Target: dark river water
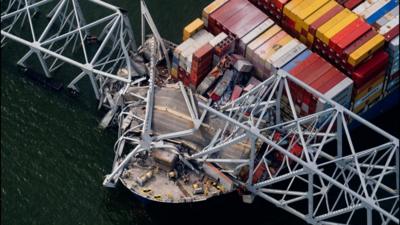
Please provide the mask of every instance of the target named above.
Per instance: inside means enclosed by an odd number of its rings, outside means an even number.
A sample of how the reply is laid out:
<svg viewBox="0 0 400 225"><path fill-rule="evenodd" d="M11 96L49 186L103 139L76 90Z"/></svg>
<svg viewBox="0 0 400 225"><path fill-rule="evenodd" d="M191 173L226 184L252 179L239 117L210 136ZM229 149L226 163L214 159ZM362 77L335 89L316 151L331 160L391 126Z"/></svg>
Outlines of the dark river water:
<svg viewBox="0 0 400 225"><path fill-rule="evenodd" d="M102 186L103 176L110 172L113 158L113 145L117 134L115 130L98 130L97 126L104 112L99 111L88 82L80 84L81 94L78 98L69 97L66 92L54 92L44 88L21 75L16 68L15 63L27 49L10 42L1 52L1 206L1 225L46 224L97 224L101 225L122 224L230 224L234 223L275 225L282 224L291 225L304 224L304 222L264 201L257 199L253 205L244 204L236 194L222 197L200 204L175 206L167 205L144 205L123 188L107 189ZM201 16L201 10L210 0L164 0L152 1L148 0L147 4L162 36L176 42L180 41L183 27L193 19ZM139 0L110 0L109 2L127 9L138 40L140 24L139 13ZM397 121L399 110L390 111L374 121L383 128L398 136L398 125ZM70 81L77 72L72 69L62 69L53 76L60 81Z"/></svg>

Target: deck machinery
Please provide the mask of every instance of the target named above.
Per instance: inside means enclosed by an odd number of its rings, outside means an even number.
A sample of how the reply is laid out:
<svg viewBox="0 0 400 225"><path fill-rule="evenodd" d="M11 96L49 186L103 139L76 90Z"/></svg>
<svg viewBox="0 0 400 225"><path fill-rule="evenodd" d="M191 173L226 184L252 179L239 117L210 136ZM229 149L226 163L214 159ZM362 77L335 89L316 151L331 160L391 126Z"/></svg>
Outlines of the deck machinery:
<svg viewBox="0 0 400 225"><path fill-rule="evenodd" d="M88 76L100 106L110 109L100 124L105 127L112 123L118 124L118 138L114 146L115 156L111 173L106 175L103 186L114 187L119 181L137 195L153 201L175 203L202 201L216 195L239 190L245 202L251 202L257 196L274 204L312 224L359 224L360 218L367 224L399 224L399 140L391 135L331 100L284 71L279 71L237 99L222 105L217 105L178 83L163 78L169 67L168 49L175 45L163 39L158 32L145 3L141 0L142 32L142 45L137 49L131 26L125 10L99 0L78 1L74 0L10 0L2 4L1 24L2 46L11 40L28 47L28 52L18 61L18 65L25 67L30 56L36 55L47 78L65 63L77 68L81 71L67 86L72 90L78 92L76 85L83 77ZM325 105L323 111L306 116L299 116L295 110L290 83L294 83L303 88ZM354 138L349 128L349 123L357 124L374 136L376 142L367 144L363 139ZM91 4L108 12L97 18L89 18L91 8L83 6ZM35 16L45 12L48 19L44 27ZM146 24L150 27L151 37L146 40Z"/></svg>

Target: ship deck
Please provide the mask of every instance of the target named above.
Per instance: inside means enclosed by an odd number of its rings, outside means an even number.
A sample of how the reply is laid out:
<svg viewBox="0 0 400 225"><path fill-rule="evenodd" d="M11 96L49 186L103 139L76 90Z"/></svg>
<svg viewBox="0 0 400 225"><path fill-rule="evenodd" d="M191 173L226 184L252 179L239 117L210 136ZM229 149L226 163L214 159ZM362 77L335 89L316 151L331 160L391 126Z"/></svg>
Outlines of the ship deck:
<svg viewBox="0 0 400 225"><path fill-rule="evenodd" d="M172 180L167 176L167 171L157 168L153 168L154 176L142 186L139 185L135 178L140 176L149 171L149 169L142 168L135 166L124 171L124 175L120 178L122 182L127 188L140 196L153 201L175 203L180 203L202 201L214 196L217 196L223 193L222 189L218 188L214 180L207 176L203 175L198 175L193 172L188 173L188 181L184 183L182 179ZM194 194L193 183L200 185L204 191L198 194Z"/></svg>

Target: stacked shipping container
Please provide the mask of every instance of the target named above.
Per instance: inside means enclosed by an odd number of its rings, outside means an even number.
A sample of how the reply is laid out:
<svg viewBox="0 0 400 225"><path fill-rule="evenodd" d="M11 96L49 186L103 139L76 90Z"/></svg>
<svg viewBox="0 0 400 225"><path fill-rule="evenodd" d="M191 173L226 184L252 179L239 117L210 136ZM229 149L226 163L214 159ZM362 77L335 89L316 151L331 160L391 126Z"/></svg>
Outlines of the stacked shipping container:
<svg viewBox="0 0 400 225"><path fill-rule="evenodd" d="M368 77L364 85L373 85L369 87L361 85L355 85L353 96L353 100L360 99L364 101L361 105L366 107L381 97L384 81L380 77L385 76L383 72L384 68L372 75L362 74L363 68L373 60L383 56L380 52L386 41L391 41L387 38L398 35L398 15L398 0L376 0L372 1L346 0L339 1L325 0L301 0L281 1L277 4L276 1L260 1L248 0L270 15L272 8L281 8L282 15L280 23L285 30L313 49L329 61L338 67L342 71L351 78L363 76ZM386 74L386 93L394 89L398 83L398 75L394 72L398 67L398 51L394 50L397 43L395 39L392 43L387 44L393 48L387 50L390 56L389 61L390 68L392 75L388 71ZM389 23L389 28L382 28L385 32L374 28L371 24L377 22L385 13L389 14L381 23ZM364 110L353 106L354 110L358 112ZM373 82L376 80L382 81L381 83ZM394 22L395 18L397 22L397 28ZM397 15L395 11L397 5ZM356 15L358 11L361 15ZM384 60L382 63L388 64ZM369 93L364 91L369 89ZM391 85L387 84L391 81ZM363 96L359 96L361 92Z"/></svg>
<svg viewBox="0 0 400 225"><path fill-rule="evenodd" d="M217 4L217 0L205 8L208 9L212 6L219 5L219 7L214 7L214 11L206 10L203 11L203 17L204 23L209 31L216 35L222 30L236 38L236 52L241 54L254 64L255 74L259 80L264 80L277 70L282 68L297 57L305 52L306 46L291 36L278 25L274 23L272 19L265 16L261 16L260 10L243 0L232 0ZM313 84L316 88L324 93L331 93L331 97L342 96L340 100L343 105L350 106L352 85L352 81L345 76L326 61L316 54L312 57L318 59L311 69L315 69L321 67L328 70L319 70L313 71L312 75L322 77ZM321 104L317 104L318 99L312 99L310 94L303 98L299 94L296 98L298 105L304 114L315 112L322 109ZM274 11L279 12L283 10L284 3L289 1L273 1L280 4L281 8L277 7ZM235 98L237 98L237 92L242 91L241 87L236 87ZM310 77L300 72L302 80ZM239 32L237 27L241 27L240 30L245 32ZM323 73L328 71L331 71L326 75ZM250 17L260 19L247 19ZM232 26L239 23L240 26Z"/></svg>
<svg viewBox="0 0 400 225"><path fill-rule="evenodd" d="M387 1L364 2L359 5L352 10L357 13L361 16L378 31L379 34L383 35L387 43L386 44L385 49L389 56L389 61L388 65L386 69L385 88L384 89L386 94L390 93L394 90L399 87L399 44L399 9L398 0L385 0Z"/></svg>
<svg viewBox="0 0 400 225"><path fill-rule="evenodd" d="M283 69L295 77L307 84L311 87L342 105L348 107L350 106L352 93L353 81L347 77L337 69L318 55L307 50L305 52L299 55L286 65ZM299 107L297 109L301 115L306 115L320 111L324 109L325 102L317 98L293 83L290 83L292 93L292 97Z"/></svg>
<svg viewBox="0 0 400 225"><path fill-rule="evenodd" d="M350 106L351 101L354 112L361 112L381 97L385 79L387 88L394 88L398 83L398 23L393 22L397 15L393 8L398 4L398 0L389 0L371 1L367 4L356 0L345 1L319 0L272 0L268 1L256 0L215 0L202 11L202 22L196 20L184 28L184 42L175 49L174 53L172 77L182 80L185 84L196 88L211 69L211 65L215 66L224 55L235 52L244 56L254 65L254 75L262 81L279 69L285 70L312 87L330 97L345 106ZM322 102L295 85L291 84L296 91L294 98L297 103L296 108L304 115L322 110ZM235 84L231 100L238 98L242 92L246 92L247 87ZM389 55L381 49L388 37L392 38L388 47ZM367 17L362 17L356 14L360 7L367 7L363 12ZM306 45L313 48L316 52L323 56L326 60L306 49ZM214 92L221 96L223 91L213 88ZM261 12L258 8L267 12L268 16ZM210 33L217 36L213 36L203 37ZM334 68L326 59L338 67ZM225 74L227 79L233 76ZM380 7L374 3L379 1ZM342 72L347 75L352 79L347 78ZM372 26L366 22L373 22ZM216 99L220 98L210 94ZM203 25L208 32L203 30ZM390 68L386 68L389 62ZM274 20L281 24L276 24Z"/></svg>
<svg viewBox="0 0 400 225"><path fill-rule="evenodd" d="M180 80L186 85L190 86L189 85L194 83L198 83L197 79L192 78L195 76L204 76L208 71L211 67L207 67L206 63L208 62L210 55L209 51L213 51L206 44L213 40L214 36L210 33L203 29L201 29L195 33L191 33L184 42L177 46L173 53L172 65L171 72L171 76L173 79ZM195 61L193 70L192 71L193 62L193 53L197 53L195 57ZM194 79L192 82L191 79Z"/></svg>

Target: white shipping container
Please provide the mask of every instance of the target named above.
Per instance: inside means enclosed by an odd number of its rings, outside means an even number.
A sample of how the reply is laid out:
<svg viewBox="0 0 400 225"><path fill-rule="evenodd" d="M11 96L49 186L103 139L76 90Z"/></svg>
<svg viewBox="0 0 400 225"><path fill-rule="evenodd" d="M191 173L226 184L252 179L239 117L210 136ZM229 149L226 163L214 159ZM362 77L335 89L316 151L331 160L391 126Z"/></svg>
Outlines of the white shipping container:
<svg viewBox="0 0 400 225"><path fill-rule="evenodd" d="M293 39L283 46L277 51L268 59L266 61L266 68L271 71L274 66L273 65L278 59L294 48L299 44L299 41L297 39Z"/></svg>
<svg viewBox="0 0 400 225"><path fill-rule="evenodd" d="M222 32L220 33L211 40L209 42L210 45L214 47L218 45L220 43L229 36L226 33Z"/></svg>
<svg viewBox="0 0 400 225"><path fill-rule="evenodd" d="M362 14L364 18L368 18L372 15L379 10L389 2L391 0L380 0L376 2L372 5L366 10L362 12Z"/></svg>
<svg viewBox="0 0 400 225"><path fill-rule="evenodd" d="M190 47L184 50L181 54L179 60L179 65L185 70L187 70L187 63L188 57L191 57L192 56L194 51L196 50L195 46L190 46Z"/></svg>
<svg viewBox="0 0 400 225"><path fill-rule="evenodd" d="M379 33L383 35L390 31L392 28L398 25L399 25L399 16L397 16L391 20L379 29Z"/></svg>
<svg viewBox="0 0 400 225"><path fill-rule="evenodd" d="M379 0L371 0L369 1L365 1L358 6L352 10L355 13L359 15L363 15L361 14L370 7L376 2Z"/></svg>
<svg viewBox="0 0 400 225"><path fill-rule="evenodd" d="M179 57L177 57L179 60L179 66L187 72L189 73L191 68L192 60L192 59L194 52L214 38L214 36L206 30L202 29L203 30L200 30L190 38L188 39L176 48L174 52L175 54L179 54Z"/></svg>
<svg viewBox="0 0 400 225"><path fill-rule="evenodd" d="M203 45L208 42L215 37L210 33L207 31L203 29L202 29L197 32L197 33L192 36L193 40L199 45Z"/></svg>
<svg viewBox="0 0 400 225"><path fill-rule="evenodd" d="M189 38L183 42L175 48L175 52L176 50L179 55L183 50L184 50L190 46L192 46L194 44L194 40L191 38Z"/></svg>
<svg viewBox="0 0 400 225"><path fill-rule="evenodd" d="M182 67L183 67L185 59L182 55L182 52L186 51L187 49L192 47L195 43L196 42L192 39L190 38L188 39L180 44L180 45L175 48L174 53L174 57L176 57L178 59L179 63L178 65Z"/></svg>
<svg viewBox="0 0 400 225"><path fill-rule="evenodd" d="M376 21L376 24L380 27L384 25L388 22L394 18L399 15L399 6L396 6L396 7L392 9L392 10L387 13L382 17Z"/></svg>
<svg viewBox="0 0 400 225"><path fill-rule="evenodd" d="M300 43L298 43L298 45L290 51L288 52L277 60L276 61L274 64L275 67L277 68L281 68L284 66L294 58L298 55L302 53L303 51L307 49L307 48L304 44Z"/></svg>
<svg viewBox="0 0 400 225"><path fill-rule="evenodd" d="M263 22L251 31L244 36L239 40L239 44L238 49L243 53L245 53L246 47L247 45L261 34L273 25L274 25L274 21L270 19L267 19L267 20Z"/></svg>

